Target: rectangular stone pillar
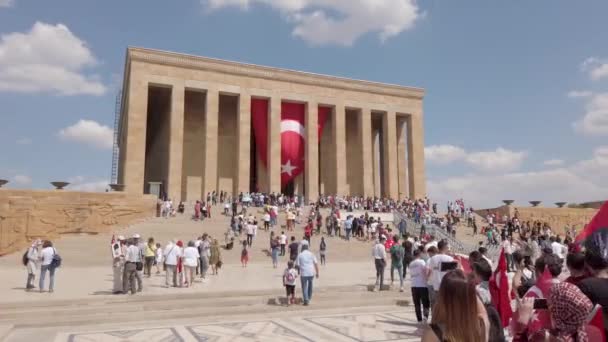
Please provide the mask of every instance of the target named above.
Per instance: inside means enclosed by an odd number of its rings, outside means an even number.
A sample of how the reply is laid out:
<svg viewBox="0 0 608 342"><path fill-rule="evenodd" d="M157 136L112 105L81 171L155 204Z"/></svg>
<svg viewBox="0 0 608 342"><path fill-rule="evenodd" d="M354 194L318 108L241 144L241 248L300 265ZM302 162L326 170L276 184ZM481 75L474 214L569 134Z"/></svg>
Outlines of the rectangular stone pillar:
<svg viewBox="0 0 608 342"><path fill-rule="evenodd" d="M332 138L332 141L335 153L335 164L333 165L335 174L335 194L341 196L346 195L346 152L345 117L346 113L344 104L340 103L335 105L333 113Z"/></svg>
<svg viewBox="0 0 608 342"><path fill-rule="evenodd" d="M251 96L246 93L241 93L239 96L239 106L237 116L237 152L235 157L237 158L237 166L235 178L236 180L233 191L233 195L236 196L241 192L249 192L250 174L250 161L251 117Z"/></svg>
<svg viewBox="0 0 608 342"><path fill-rule="evenodd" d="M305 180L305 199L309 204L309 202L318 200L319 190L319 153L318 120L318 103L311 101L307 103L307 110L305 118L306 141L305 144L305 168L304 172Z"/></svg>
<svg viewBox="0 0 608 342"><path fill-rule="evenodd" d="M398 187L397 164L397 154L396 117L396 113L392 111L387 111L382 117L383 143L383 160L384 164L383 169L384 175L383 179L384 183L384 193L383 195L394 199L398 198Z"/></svg>
<svg viewBox="0 0 608 342"><path fill-rule="evenodd" d="M367 108L363 108L360 112L358 125L357 124L359 130L358 135L361 146L362 158L361 168L362 168L363 195L366 197L374 195L372 152L372 138L371 115L371 109Z"/></svg>
<svg viewBox="0 0 608 342"><path fill-rule="evenodd" d="M407 141L406 120L402 117L397 117L397 129L398 143L397 150L398 172L399 194L399 199L404 199L409 196L409 187L408 180L407 161L406 157L407 151Z"/></svg>
<svg viewBox="0 0 608 342"><path fill-rule="evenodd" d="M131 193L142 194L145 188L144 181L145 164L146 142L147 120L148 90L148 82L135 76L137 75L132 70L129 82L129 87L127 97L127 107L123 115L127 115L123 132L125 138L123 142L125 145L123 151L125 156L120 156L124 163L121 182L125 185L125 191Z"/></svg>
<svg viewBox="0 0 608 342"><path fill-rule="evenodd" d="M281 150L280 133L281 111L281 96L273 96L270 100L268 119L268 167L267 172L269 192L280 193L281 191Z"/></svg>
<svg viewBox="0 0 608 342"><path fill-rule="evenodd" d="M218 151L218 126L219 104L219 93L217 89L207 89L206 96L205 126L204 129L205 134L204 155L203 190L202 197L206 200L207 193L217 190Z"/></svg>
<svg viewBox="0 0 608 342"><path fill-rule="evenodd" d="M178 81L172 85L170 117L169 144L168 182L166 190L169 197L174 203L178 203L182 200L181 196L183 155L184 129L184 104L185 92L184 83Z"/></svg>
<svg viewBox="0 0 608 342"><path fill-rule="evenodd" d="M424 165L424 137L422 111L419 113L415 113L408 116L407 125L408 160L409 186L409 190L410 198L420 199L426 197L425 163Z"/></svg>

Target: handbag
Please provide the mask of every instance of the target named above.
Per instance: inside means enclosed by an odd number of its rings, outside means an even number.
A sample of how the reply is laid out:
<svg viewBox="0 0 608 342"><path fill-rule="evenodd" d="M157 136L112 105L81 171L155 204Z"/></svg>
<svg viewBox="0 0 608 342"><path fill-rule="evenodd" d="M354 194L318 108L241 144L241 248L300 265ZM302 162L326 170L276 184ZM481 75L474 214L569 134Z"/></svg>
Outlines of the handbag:
<svg viewBox="0 0 608 342"><path fill-rule="evenodd" d="M143 262L138 262L134 263L136 264L136 271L142 271L143 269Z"/></svg>
<svg viewBox="0 0 608 342"><path fill-rule="evenodd" d="M60 267L62 263L62 259L60 255L56 253L56 251L53 247L53 256L50 265L51 268L55 269Z"/></svg>

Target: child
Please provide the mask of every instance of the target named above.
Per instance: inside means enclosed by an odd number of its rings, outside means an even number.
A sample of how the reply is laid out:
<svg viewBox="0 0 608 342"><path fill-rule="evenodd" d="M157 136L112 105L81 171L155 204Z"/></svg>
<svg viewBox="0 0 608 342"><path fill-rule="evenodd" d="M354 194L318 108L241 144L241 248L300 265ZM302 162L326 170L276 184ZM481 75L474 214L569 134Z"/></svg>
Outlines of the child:
<svg viewBox="0 0 608 342"><path fill-rule="evenodd" d="M327 246L323 236L322 238L321 236L320 249L319 247L320 259L321 265L325 265L326 261L326 250Z"/></svg>
<svg viewBox="0 0 608 342"><path fill-rule="evenodd" d="M298 274L294 266L294 261L288 261L288 266L284 273L283 278L283 284L286 288L287 306L291 304L295 304L295 289L296 281Z"/></svg>
<svg viewBox="0 0 608 342"><path fill-rule="evenodd" d="M163 263L163 251L160 243L156 243L156 249L155 253L156 253L155 259L155 263L157 272L156 273L157 275L160 274L160 267Z"/></svg>
<svg viewBox="0 0 608 342"><path fill-rule="evenodd" d="M243 248L241 254L241 259L242 267L246 267L248 262L248 258L247 241L243 241Z"/></svg>

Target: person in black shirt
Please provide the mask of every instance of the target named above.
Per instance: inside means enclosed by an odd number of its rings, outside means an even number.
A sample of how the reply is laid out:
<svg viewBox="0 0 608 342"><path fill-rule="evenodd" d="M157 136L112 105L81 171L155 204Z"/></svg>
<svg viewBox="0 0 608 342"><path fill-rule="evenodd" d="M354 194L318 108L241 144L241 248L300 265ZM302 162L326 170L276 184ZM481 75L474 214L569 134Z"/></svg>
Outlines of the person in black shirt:
<svg viewBox="0 0 608 342"><path fill-rule="evenodd" d="M608 244L606 243L608 236L608 230L604 229L600 229L585 241L585 264L593 276L580 281L577 284L580 289L591 301L594 305L598 304L602 306L603 311L604 325L605 330L608 335Z"/></svg>
<svg viewBox="0 0 608 342"><path fill-rule="evenodd" d="M291 238L291 242L288 247L291 261L295 261L298 255L299 244L295 240L295 236L292 236Z"/></svg>

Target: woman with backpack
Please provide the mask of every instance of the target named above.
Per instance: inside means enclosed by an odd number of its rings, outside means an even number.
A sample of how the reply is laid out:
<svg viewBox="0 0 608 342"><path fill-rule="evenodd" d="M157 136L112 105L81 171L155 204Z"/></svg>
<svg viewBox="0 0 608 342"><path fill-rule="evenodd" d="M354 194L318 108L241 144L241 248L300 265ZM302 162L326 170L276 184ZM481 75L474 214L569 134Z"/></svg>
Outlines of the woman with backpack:
<svg viewBox="0 0 608 342"><path fill-rule="evenodd" d="M39 291L44 292L45 277L48 270L50 275L49 288L48 292L53 294L54 290L54 283L55 271L60 265L59 257L51 241L45 240L42 246L42 250L40 253L41 269L39 283Z"/></svg>

